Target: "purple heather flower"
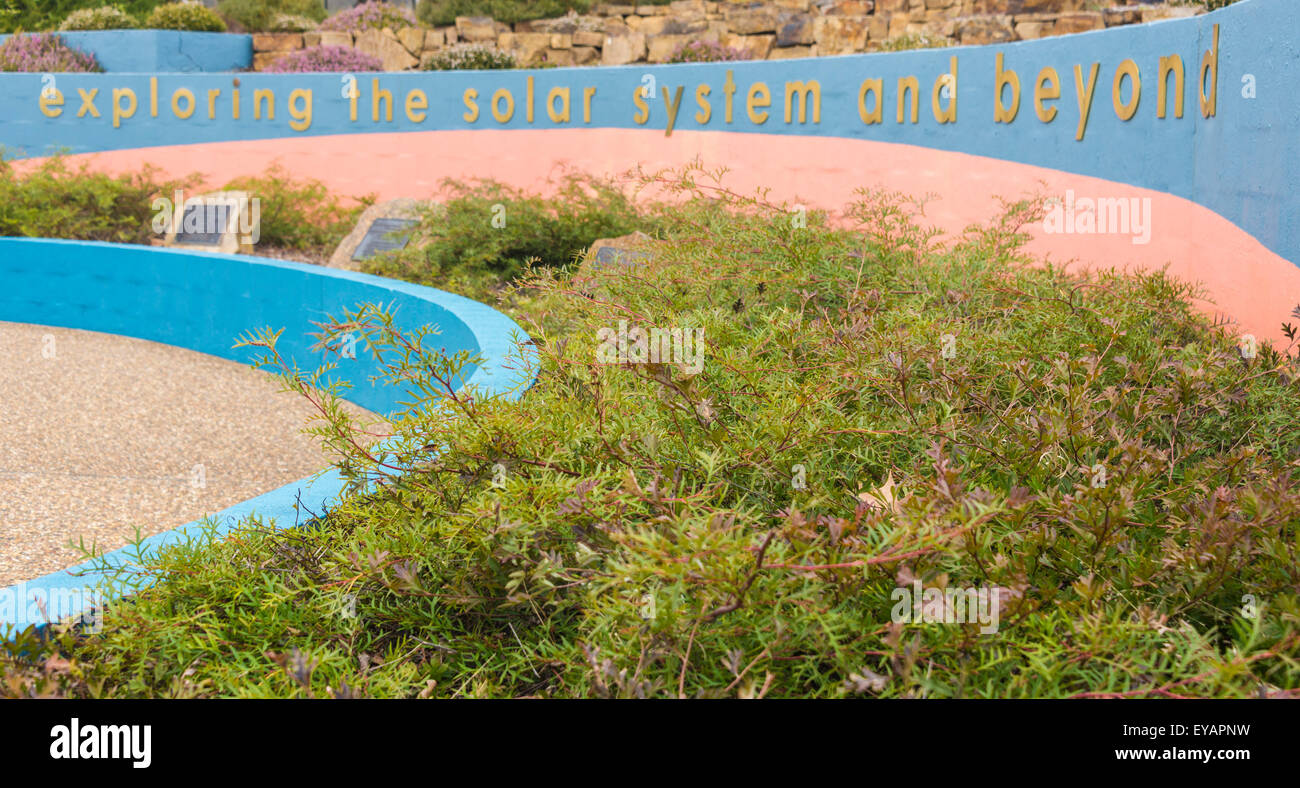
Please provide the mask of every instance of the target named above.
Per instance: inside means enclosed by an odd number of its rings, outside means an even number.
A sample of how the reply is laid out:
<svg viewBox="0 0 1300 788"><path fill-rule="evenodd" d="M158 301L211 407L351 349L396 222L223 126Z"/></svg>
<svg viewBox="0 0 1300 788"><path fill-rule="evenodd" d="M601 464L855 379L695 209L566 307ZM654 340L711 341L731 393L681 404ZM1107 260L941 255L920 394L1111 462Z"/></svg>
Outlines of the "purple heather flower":
<svg viewBox="0 0 1300 788"><path fill-rule="evenodd" d="M724 46L717 42L701 41L694 41L681 44L674 51L667 62L673 63L737 61L753 59L751 55L747 50Z"/></svg>
<svg viewBox="0 0 1300 788"><path fill-rule="evenodd" d="M379 71L383 70L383 64L378 58L349 47L328 45L318 45L294 52L276 61L263 71L277 73L338 72Z"/></svg>
<svg viewBox="0 0 1300 788"><path fill-rule="evenodd" d="M47 33L33 34L16 34L11 36L0 45L0 71L19 72L98 72L102 71L93 55L69 47L60 36Z"/></svg>
<svg viewBox="0 0 1300 788"><path fill-rule="evenodd" d="M330 17L320 24L319 29L324 30L358 32L371 29L380 29L384 27L408 27L417 25L415 17L409 10L389 5L388 3L373 0L340 12Z"/></svg>

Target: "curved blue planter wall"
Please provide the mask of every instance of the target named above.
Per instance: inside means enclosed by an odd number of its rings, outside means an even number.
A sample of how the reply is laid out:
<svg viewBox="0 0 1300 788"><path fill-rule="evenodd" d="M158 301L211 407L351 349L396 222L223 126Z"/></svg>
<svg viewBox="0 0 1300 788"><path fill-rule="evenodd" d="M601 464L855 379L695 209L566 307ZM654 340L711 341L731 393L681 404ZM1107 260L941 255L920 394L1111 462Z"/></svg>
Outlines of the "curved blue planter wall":
<svg viewBox="0 0 1300 788"><path fill-rule="evenodd" d="M59 36L71 47L94 55L100 66L107 72L221 72L251 69L253 52L251 35L238 34L165 30L60 31ZM9 36L0 36L0 43Z"/></svg>
<svg viewBox="0 0 1300 788"><path fill-rule="evenodd" d="M1245 0L1211 13L1188 18L1005 44L790 60L530 70L408 72L358 75L357 93L350 93L340 74L241 74L237 80L229 74L57 74L58 105L41 103L42 74L0 74L0 141L7 155L43 156L58 148L80 153L174 144L431 130L608 128L735 132L848 138L915 145L1056 169L1165 192L1196 202L1239 226L1280 256L1300 265L1300 160L1294 152L1300 121L1294 87L1300 83L1300 0ZM944 123L931 112L933 84L958 64L955 119ZM1019 111L1009 123L996 121L999 65L1017 74ZM1215 113L1202 115L1198 75L1206 52L1215 52ZM882 122L865 122L862 88L866 79L880 79L884 92ZM1170 92L1167 117L1158 115L1161 57L1180 57L1185 79L1163 78ZM899 80L915 77L916 121L895 123ZM805 88L814 81L821 87L820 111L789 113L795 84ZM1048 68L1056 70L1056 96L1043 100L1050 122L1036 115L1037 76ZM1132 97L1137 80L1143 85L1133 117L1121 118L1113 107L1115 97ZM767 89L756 115L749 112L750 89L759 82ZM567 90L569 111L551 113L550 95ZM134 96L136 110L115 116L113 93L125 104ZM710 113L699 112L699 88L709 88ZM1138 79L1120 69L1130 58Z"/></svg>
<svg viewBox="0 0 1300 788"><path fill-rule="evenodd" d="M311 350L315 323L366 302L392 306L398 328L410 330L432 323L442 333L425 341L451 355L464 349L480 357L482 364L468 368L463 383L484 395L515 396L529 375L512 355L517 342L528 338L514 321L486 305L439 290L363 274L262 258L102 243L0 237L0 320L105 332L160 342L246 363L258 355L253 349L231 349L236 337L259 327L285 328L277 348L304 370L313 370L327 357ZM215 514L220 536L254 513L281 526L296 524L338 499L343 480L332 470L316 478L300 480ZM0 627L46 623L33 595L73 597L95 582L68 574L89 567L87 563L0 590ZM347 400L378 413L391 413L407 395L402 389L375 384L367 379L380 368L360 342L354 359L342 360L335 376L353 383ZM202 532L197 522L145 539L146 550L183 542ZM123 567L135 562L135 547L110 552L105 561ZM129 590L121 585L109 593Z"/></svg>

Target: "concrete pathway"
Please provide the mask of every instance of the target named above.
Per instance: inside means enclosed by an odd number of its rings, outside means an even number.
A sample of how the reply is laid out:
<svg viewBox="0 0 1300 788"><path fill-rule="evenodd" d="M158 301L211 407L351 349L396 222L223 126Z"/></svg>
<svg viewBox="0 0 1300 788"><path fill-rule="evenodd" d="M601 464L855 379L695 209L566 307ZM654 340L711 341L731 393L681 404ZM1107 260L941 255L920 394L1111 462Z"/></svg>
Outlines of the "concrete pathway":
<svg viewBox="0 0 1300 788"><path fill-rule="evenodd" d="M68 543L83 539L107 550L123 546L133 538L136 525L149 535L180 525L309 475L329 463L313 438L300 434L313 409L297 395L279 392L279 383L267 374L238 363L163 344L100 333L0 322L0 587L67 567L82 558Z"/></svg>

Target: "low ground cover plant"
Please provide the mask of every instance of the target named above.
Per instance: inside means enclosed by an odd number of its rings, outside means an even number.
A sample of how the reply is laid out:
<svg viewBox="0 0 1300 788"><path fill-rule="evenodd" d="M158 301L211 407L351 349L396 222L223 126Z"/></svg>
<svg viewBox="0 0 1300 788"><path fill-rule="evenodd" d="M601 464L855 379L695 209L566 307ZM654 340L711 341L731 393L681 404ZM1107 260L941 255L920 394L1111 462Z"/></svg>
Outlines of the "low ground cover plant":
<svg viewBox="0 0 1300 788"><path fill-rule="evenodd" d="M460 43L440 50L427 59L422 67L426 70L480 70L511 69L519 67L516 58L508 52L476 43Z"/></svg>
<svg viewBox="0 0 1300 788"><path fill-rule="evenodd" d="M70 47L58 35L47 33L14 34L0 44L0 71L13 72L97 72L103 71L92 54Z"/></svg>
<svg viewBox="0 0 1300 788"><path fill-rule="evenodd" d="M416 6L416 15L420 21L428 25L454 25L456 16L488 16L497 21L512 24L516 22L563 16L572 9L582 13L591 9L591 0L420 0Z"/></svg>
<svg viewBox="0 0 1300 788"><path fill-rule="evenodd" d="M155 198L164 197L171 201L178 190L189 196L208 190L197 173L180 179L162 179L152 167L117 175L93 172L84 164L74 167L58 154L29 169L20 169L11 161L0 161L0 235L148 244L159 238L152 224L156 213ZM291 176L280 164L274 164L260 175L235 179L222 188L244 191L258 200L260 231L256 253L319 262L327 257L354 225L359 212L374 199L367 194L348 199L331 193L319 181Z"/></svg>
<svg viewBox="0 0 1300 788"><path fill-rule="evenodd" d="M317 29L318 23L312 19L302 16L286 14L279 14L273 19L268 27L269 32L304 32Z"/></svg>
<svg viewBox="0 0 1300 788"><path fill-rule="evenodd" d="M276 20L283 16L298 17L318 23L327 16L322 0L221 0L217 6L218 13L232 24L231 26L245 32L298 32L291 30L276 30Z"/></svg>
<svg viewBox="0 0 1300 788"><path fill-rule="evenodd" d="M146 18L144 27L150 29L160 29L199 32L226 32L227 25L215 11L197 3L176 2L157 6Z"/></svg>
<svg viewBox="0 0 1300 788"><path fill-rule="evenodd" d="M640 215L630 198L616 184L578 174L560 176L552 196L545 197L493 181L446 181L434 207L427 213L408 247L401 252L373 258L364 265L366 271L468 294L486 301L520 275L531 261L540 266L559 268L570 264L598 238L621 236L654 220Z"/></svg>
<svg viewBox="0 0 1300 788"><path fill-rule="evenodd" d="M372 0L334 14L321 23L320 28L324 30L359 32L366 30L387 28L398 29L417 25L416 18L410 10L377 0Z"/></svg>
<svg viewBox="0 0 1300 788"><path fill-rule="evenodd" d="M316 426L357 493L306 528L280 533L255 524L219 544L171 548L150 565L157 585L109 608L102 633L6 646L0 694L107 696L1153 697L1294 695L1300 687L1300 603L1298 362L1273 348L1248 354L1188 304L1194 289L1161 273L1079 272L1029 262L1021 229L1042 215L1036 199L1010 204L1001 218L941 243L908 196L865 190L835 225L825 215L733 193L711 172L647 174L643 182L678 201L640 226L657 237L648 263L593 272L546 264L525 270L515 283L538 372L532 389L513 403L456 391L452 383L472 359L439 357L437 335L398 333L380 306L341 310L321 325L323 343L359 334L388 361L387 377L422 389L428 398L386 425L356 425L330 403L340 387L280 365L271 331L247 336L292 393L316 398L328 416ZM919 585L932 590L995 589L1001 612L992 632L977 623L899 621L897 593ZM698 351L660 357L611 350L611 336L630 328L701 331ZM390 455L372 456L356 430L392 431ZM490 202L479 219L492 232Z"/></svg>
<svg viewBox="0 0 1300 788"><path fill-rule="evenodd" d="M416 16L425 25L454 25L456 16L488 16L497 21L509 24L518 22L561 17L571 12L586 13L596 4L590 0L420 0L416 5ZM649 0L639 5L667 5L671 0Z"/></svg>
<svg viewBox="0 0 1300 788"><path fill-rule="evenodd" d="M118 6L104 6L96 8L81 9L73 12L59 25L59 29L64 31L128 29L138 27L140 22Z"/></svg>
<svg viewBox="0 0 1300 788"><path fill-rule="evenodd" d="M107 5L118 6L134 19L142 19L164 0L122 0L116 3L109 3L104 0L5 0L0 6L0 33L10 33L18 31L47 31L57 29L68 16L77 11L98 9Z"/></svg>
<svg viewBox="0 0 1300 788"><path fill-rule="evenodd" d="M162 179L151 169L115 176L89 171L86 166L72 167L60 156L48 158L31 171L20 173L11 162L0 162L0 235L87 240L148 244L153 236L151 225L154 198L171 195L175 190L191 187L193 179Z"/></svg>
<svg viewBox="0 0 1300 788"><path fill-rule="evenodd" d="M738 61L753 59L748 50L725 46L717 42L701 41L694 41L681 44L672 52L667 62L672 63L713 62Z"/></svg>
<svg viewBox="0 0 1300 788"><path fill-rule="evenodd" d="M244 191L259 200L260 222L259 251L300 252L314 259L327 257L352 228L361 210L373 200L368 196L349 201L330 193L321 182L312 179L295 177L277 163L268 168L263 174L236 179L225 185L224 189Z"/></svg>

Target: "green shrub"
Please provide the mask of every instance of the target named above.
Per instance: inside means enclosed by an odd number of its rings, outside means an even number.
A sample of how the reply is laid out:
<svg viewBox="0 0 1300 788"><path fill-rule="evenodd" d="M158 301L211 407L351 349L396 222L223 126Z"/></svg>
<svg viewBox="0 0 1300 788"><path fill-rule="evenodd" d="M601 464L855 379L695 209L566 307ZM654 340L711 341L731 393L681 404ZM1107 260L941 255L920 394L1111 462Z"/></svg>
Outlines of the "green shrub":
<svg viewBox="0 0 1300 788"><path fill-rule="evenodd" d="M425 70L493 70L518 68L518 62L511 53L477 43L460 43L440 50L432 55L424 65Z"/></svg>
<svg viewBox="0 0 1300 788"><path fill-rule="evenodd" d="M328 255L352 228L362 207L344 207L341 200L330 192L317 180L295 178L278 163L261 175L235 179L223 187L228 190L241 190L259 200L260 220L259 246L296 251L318 256ZM370 202L368 197L361 200L363 204Z"/></svg>
<svg viewBox="0 0 1300 788"><path fill-rule="evenodd" d="M530 259L545 267L560 267L570 264L598 238L620 236L639 228L652 230L654 225L643 221L626 195L612 184L585 176L569 175L556 183L554 196L546 197L526 193L495 181L461 182L448 180L444 185L444 199L425 216L416 234L426 245L412 244L400 252L373 258L365 263L367 271L482 297L502 287L523 272Z"/></svg>
<svg viewBox="0 0 1300 788"><path fill-rule="evenodd" d="M0 33L11 33L19 30L28 31L55 30L65 18L77 10L101 8L105 5L105 0L0 0ZM122 9L134 19L142 19L164 0L123 0L114 4Z"/></svg>
<svg viewBox="0 0 1300 788"><path fill-rule="evenodd" d="M174 190L186 188L194 179L159 180L154 169L148 168L136 173L114 176L89 171L85 164L72 170L62 157L56 156L21 174L13 162L0 162L0 236L21 236L147 244L154 238L151 223L154 213L152 199L161 196L171 197Z"/></svg>
<svg viewBox="0 0 1300 788"><path fill-rule="evenodd" d="M104 6L93 9L81 9L70 14L58 28L63 31L128 29L136 27L138 22L118 6Z"/></svg>
<svg viewBox="0 0 1300 788"><path fill-rule="evenodd" d="M269 32L305 32L317 29L318 23L306 17L286 14L281 14L276 16L269 26Z"/></svg>
<svg viewBox="0 0 1300 788"><path fill-rule="evenodd" d="M409 9L378 0L369 0L349 8L342 10L328 17L321 25L321 30L343 31L357 33L369 30L381 30L385 28L395 30L419 25L415 17Z"/></svg>
<svg viewBox="0 0 1300 788"><path fill-rule="evenodd" d="M283 16L301 17L318 23L327 16L322 0L221 0L217 7L219 13L235 27L245 32L298 32L296 31L275 31L274 26L278 17Z"/></svg>
<svg viewBox="0 0 1300 788"><path fill-rule="evenodd" d="M359 335L389 361L386 374L429 394L392 424L356 424L334 406L339 386L283 368L267 331L247 337L290 390L324 399L326 418L316 426L358 490L308 529L281 532L252 523L234 539L170 547L145 570L154 587L108 608L102 633L77 639L65 633L0 651L0 694L106 696L972 697L1276 697L1300 689L1300 476L1299 362L1291 346L1248 358L1189 303L1195 290L1158 272L1130 276L1028 264L1021 227L1042 217L1040 202L1011 204L1003 217L941 244L905 196L864 191L836 226L823 215L735 196L698 169L643 180L676 202L653 212L660 242L645 269L603 269L591 278L541 266L519 286L539 375L528 393L512 403L446 389L470 359L439 356L437 334L398 334L381 308L365 307L324 319L322 340ZM977 624L891 623L895 591L917 580L932 588L1004 588L997 633L981 634ZM601 358L602 346L617 325L702 330L703 365ZM357 428L394 434L381 458L369 454Z"/></svg>
<svg viewBox="0 0 1300 788"><path fill-rule="evenodd" d="M159 6L151 12L145 22L145 27L149 29L161 29L200 32L226 32L226 24L214 11L196 3L178 2Z"/></svg>

